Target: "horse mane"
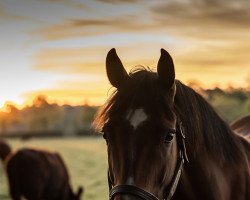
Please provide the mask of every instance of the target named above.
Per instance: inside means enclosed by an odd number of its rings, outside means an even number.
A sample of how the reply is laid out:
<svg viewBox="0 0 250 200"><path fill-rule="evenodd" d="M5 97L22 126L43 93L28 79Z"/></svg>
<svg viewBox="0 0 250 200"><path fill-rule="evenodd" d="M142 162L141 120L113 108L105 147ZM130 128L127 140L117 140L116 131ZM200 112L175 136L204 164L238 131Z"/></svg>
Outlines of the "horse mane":
<svg viewBox="0 0 250 200"><path fill-rule="evenodd" d="M241 149L241 145L239 140L228 124L222 119L212 107L201 95L196 92L191 88L185 85L179 81L176 81L176 87L177 89L175 99L176 112L185 127L185 131L187 136L187 140L190 140L193 145L193 153L197 152L200 147L199 145L203 145L210 154L218 156L218 158L227 161L235 162L241 159L242 154Z"/></svg>
<svg viewBox="0 0 250 200"><path fill-rule="evenodd" d="M105 123L109 121L110 117L119 117L120 114L131 108L141 106L145 108L151 108L151 111L160 114L164 111L168 117L173 118L176 114L178 119L182 121L187 136L187 140L191 142L193 146L193 153L195 154L199 149L203 145L210 154L218 156L221 159L229 161L236 161L242 156L241 152L240 143L237 137L230 128L228 124L221 118L205 99L191 88L176 80L176 93L174 106L169 105L166 98L164 96L157 80L158 79L158 75L147 68L141 67L136 67L129 74L131 79L123 89L114 91L106 102L99 111L93 123L94 127L97 131L101 130Z"/></svg>

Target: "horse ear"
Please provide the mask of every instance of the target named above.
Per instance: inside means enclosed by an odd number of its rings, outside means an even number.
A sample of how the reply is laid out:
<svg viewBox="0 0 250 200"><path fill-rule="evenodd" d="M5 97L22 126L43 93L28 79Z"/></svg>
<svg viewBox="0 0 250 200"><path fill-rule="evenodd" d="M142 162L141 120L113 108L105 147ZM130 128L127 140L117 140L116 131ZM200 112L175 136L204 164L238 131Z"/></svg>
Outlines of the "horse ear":
<svg viewBox="0 0 250 200"><path fill-rule="evenodd" d="M161 86L165 91L171 89L173 86L174 88L175 76L175 71L174 64L172 58L168 52L166 50L162 49L161 50L161 54L160 58L158 62L157 71L159 79L159 81Z"/></svg>
<svg viewBox="0 0 250 200"><path fill-rule="evenodd" d="M76 195L79 199L80 197L84 191L84 188L81 186L80 187L79 185L78 190Z"/></svg>
<svg viewBox="0 0 250 200"><path fill-rule="evenodd" d="M120 88L129 77L129 76L126 71L121 61L118 56L117 57L116 51L113 47L108 53L106 59L106 69L108 78L110 82L114 87L119 88Z"/></svg>

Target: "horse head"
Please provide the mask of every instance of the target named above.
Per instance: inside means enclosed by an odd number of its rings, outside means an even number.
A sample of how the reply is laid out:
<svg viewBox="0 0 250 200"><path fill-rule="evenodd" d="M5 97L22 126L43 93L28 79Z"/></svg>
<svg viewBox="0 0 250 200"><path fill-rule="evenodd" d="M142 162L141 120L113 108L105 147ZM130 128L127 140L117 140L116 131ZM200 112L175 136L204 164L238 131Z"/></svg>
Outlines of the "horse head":
<svg viewBox="0 0 250 200"><path fill-rule="evenodd" d="M162 49L160 58L158 62L157 73L144 69L137 69L128 74L116 53L115 49L111 49L108 54L106 60L106 69L108 78L110 82L117 90L108 101L96 119L97 123L101 121L103 126L102 131L107 143L110 190L110 199L120 200L121 199L163 199L169 192L175 178L179 155L177 146L178 120L175 114L174 107L174 99L176 90L175 81L175 72L173 60L168 52Z"/></svg>

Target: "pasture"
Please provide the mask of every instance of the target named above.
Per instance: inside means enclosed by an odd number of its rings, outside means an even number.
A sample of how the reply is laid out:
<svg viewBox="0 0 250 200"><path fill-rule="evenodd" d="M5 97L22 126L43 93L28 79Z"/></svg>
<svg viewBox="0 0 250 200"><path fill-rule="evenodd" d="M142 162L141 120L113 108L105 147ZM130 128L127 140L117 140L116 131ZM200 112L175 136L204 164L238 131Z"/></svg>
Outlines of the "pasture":
<svg viewBox="0 0 250 200"><path fill-rule="evenodd" d="M75 191L79 185L83 185L85 189L83 200L99 200L108 199L108 189L106 173L107 173L106 150L106 146L105 141L98 137L88 138L80 138L61 138L39 139L33 139L25 141L22 141L15 139L8 140L9 144L13 147L14 150L24 147L30 147L40 149L47 149L47 150L60 152L63 158L66 163L69 173L71 176L71 183ZM6 177L2 164L0 164L0 200L10 200L8 193L8 187Z"/></svg>

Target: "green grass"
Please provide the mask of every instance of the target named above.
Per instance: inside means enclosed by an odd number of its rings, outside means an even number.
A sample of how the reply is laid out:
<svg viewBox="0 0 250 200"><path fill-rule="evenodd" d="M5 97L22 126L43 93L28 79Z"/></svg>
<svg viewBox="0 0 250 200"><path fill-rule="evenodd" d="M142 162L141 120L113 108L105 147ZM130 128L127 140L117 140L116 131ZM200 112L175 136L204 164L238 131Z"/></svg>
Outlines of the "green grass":
<svg viewBox="0 0 250 200"><path fill-rule="evenodd" d="M71 183L73 187L74 191L76 191L79 185L83 185L85 189L84 200L99 200L108 199L107 171L107 166L106 145L104 141L100 138L54 138L52 139L34 139L23 142L18 140L8 140L8 141L14 150L24 147L29 147L41 149L45 149L58 152L62 155L71 176ZM6 179L6 175L2 164L0 164L0 200L10 200L8 193L8 184Z"/></svg>

